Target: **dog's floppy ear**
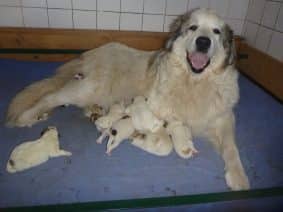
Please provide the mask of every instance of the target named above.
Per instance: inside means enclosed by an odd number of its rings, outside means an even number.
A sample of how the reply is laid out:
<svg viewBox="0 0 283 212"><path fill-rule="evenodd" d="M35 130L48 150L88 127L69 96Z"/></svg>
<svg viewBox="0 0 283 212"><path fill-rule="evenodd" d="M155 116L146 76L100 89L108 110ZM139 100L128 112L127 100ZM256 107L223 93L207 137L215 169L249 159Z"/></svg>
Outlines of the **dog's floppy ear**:
<svg viewBox="0 0 283 212"><path fill-rule="evenodd" d="M171 33L170 34L169 38L166 43L165 47L167 50L171 50L174 42L182 33L182 27L183 23L187 21L190 17L191 12L188 12L184 14L177 17L170 25L169 29Z"/></svg>
<svg viewBox="0 0 283 212"><path fill-rule="evenodd" d="M234 38L234 34L232 29L227 25L225 25L224 30L224 34L223 45L227 55L226 56L226 62L225 60L226 65L231 65L235 63L236 57L236 51Z"/></svg>

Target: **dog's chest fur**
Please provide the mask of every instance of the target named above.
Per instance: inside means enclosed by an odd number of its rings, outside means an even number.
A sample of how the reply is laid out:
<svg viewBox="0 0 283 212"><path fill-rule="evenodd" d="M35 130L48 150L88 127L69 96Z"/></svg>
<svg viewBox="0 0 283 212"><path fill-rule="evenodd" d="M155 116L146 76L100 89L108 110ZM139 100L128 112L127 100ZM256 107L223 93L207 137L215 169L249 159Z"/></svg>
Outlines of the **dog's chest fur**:
<svg viewBox="0 0 283 212"><path fill-rule="evenodd" d="M200 133L205 127L206 129L208 123L219 115L228 110L231 111L238 100L237 74L235 70L227 70L218 76L210 75L215 78L208 77L198 80L194 80L193 78L188 76L188 73L182 72L177 73L178 71L174 65L171 67L169 63L166 68L162 67L157 75L157 77L149 95L149 105L156 115L162 119L169 121L172 120L180 120L189 125L196 134Z"/></svg>

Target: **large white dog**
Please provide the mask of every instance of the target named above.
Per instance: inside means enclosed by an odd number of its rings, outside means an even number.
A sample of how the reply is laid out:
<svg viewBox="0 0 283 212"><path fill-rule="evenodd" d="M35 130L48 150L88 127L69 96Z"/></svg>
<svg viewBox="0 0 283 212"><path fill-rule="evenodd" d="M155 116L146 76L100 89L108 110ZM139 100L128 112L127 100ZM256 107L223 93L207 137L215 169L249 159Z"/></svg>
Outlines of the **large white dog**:
<svg viewBox="0 0 283 212"><path fill-rule="evenodd" d="M47 118L53 108L65 104L70 104L85 108L99 106L107 110L113 103L123 101L127 103L134 97L139 95L148 97L148 103L152 111L160 120L164 120L169 124L178 121L185 124L193 136L207 136L222 156L225 162L225 177L228 185L232 190L249 189L249 183L241 162L235 142L233 108L239 99L237 79L238 73L234 66L234 49L233 34L229 27L217 16L208 9L198 9L177 18L171 27L172 33L164 49L149 52L137 50L118 43L111 43L84 53L80 57L61 66L55 76L35 83L26 88L13 99L10 105L7 116L7 124L11 126L29 126L39 121Z"/></svg>

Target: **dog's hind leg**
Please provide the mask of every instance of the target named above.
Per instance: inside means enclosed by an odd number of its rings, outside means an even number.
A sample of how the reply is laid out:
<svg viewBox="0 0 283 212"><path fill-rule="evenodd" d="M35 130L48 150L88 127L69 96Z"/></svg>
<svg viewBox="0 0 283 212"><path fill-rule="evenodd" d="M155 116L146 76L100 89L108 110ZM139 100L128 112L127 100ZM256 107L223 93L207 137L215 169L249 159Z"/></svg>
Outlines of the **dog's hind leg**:
<svg viewBox="0 0 283 212"><path fill-rule="evenodd" d="M88 105L94 92L94 88L91 84L83 83L80 81L71 81L62 88L41 98L40 100L29 109L27 110L18 117L17 125L22 127L25 126L31 126L37 122L41 121L43 116L54 108L58 106L64 105L66 104L75 105L80 107L84 107Z"/></svg>
<svg viewBox="0 0 283 212"><path fill-rule="evenodd" d="M14 97L11 102L8 108L6 118L6 125L11 127L16 126L24 126L27 125L20 120L26 110L27 111L43 98L51 93L56 92L62 88L73 79L75 74L81 71L81 65L82 61L79 59L75 59L59 67L55 75L50 78L44 79L33 83L25 88ZM48 113L44 113L41 118L42 120L47 118Z"/></svg>
<svg viewBox="0 0 283 212"><path fill-rule="evenodd" d="M231 112L225 115L227 116L222 116L215 121L216 122L211 123L211 126L208 131L208 135L209 139L213 142L213 144L220 154L221 154L225 164L225 177L227 185L233 190L244 190L249 189L250 185L249 186L249 181L246 175L240 159L238 149L235 143L234 126L234 116Z"/></svg>

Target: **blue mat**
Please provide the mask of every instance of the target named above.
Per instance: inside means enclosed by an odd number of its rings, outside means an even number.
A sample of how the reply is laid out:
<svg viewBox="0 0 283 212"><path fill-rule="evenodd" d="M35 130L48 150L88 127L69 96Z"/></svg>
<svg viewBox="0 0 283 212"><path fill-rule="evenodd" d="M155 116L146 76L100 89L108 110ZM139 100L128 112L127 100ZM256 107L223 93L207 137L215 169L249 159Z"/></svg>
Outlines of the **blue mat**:
<svg viewBox="0 0 283 212"><path fill-rule="evenodd" d="M56 109L53 115L48 121L40 123L30 128L6 128L4 124L6 111L10 101L18 91L32 82L51 75L61 63L29 62L10 60L0 60L1 77L0 82L0 207L80 202L168 196L205 193L213 192L228 191L224 178L224 164L221 158L207 141L200 139L195 139L195 144L200 153L195 158L187 160L181 159L174 153L167 157L158 157L151 155L124 142L113 153L110 157L105 154L105 144L99 145L95 143L98 133L94 125L85 118L80 109L73 107ZM242 161L250 180L252 188L264 188L276 186L283 186L283 156L282 152L283 130L283 106L268 94L241 75L240 82L241 99L235 110L237 122L237 141ZM60 144L63 149L73 152L73 156L50 159L47 163L26 171L14 174L6 173L6 163L13 148L21 142L38 138L42 129L55 124L61 135Z"/></svg>

